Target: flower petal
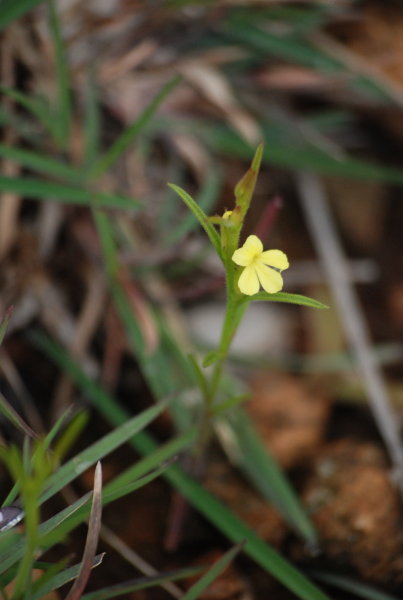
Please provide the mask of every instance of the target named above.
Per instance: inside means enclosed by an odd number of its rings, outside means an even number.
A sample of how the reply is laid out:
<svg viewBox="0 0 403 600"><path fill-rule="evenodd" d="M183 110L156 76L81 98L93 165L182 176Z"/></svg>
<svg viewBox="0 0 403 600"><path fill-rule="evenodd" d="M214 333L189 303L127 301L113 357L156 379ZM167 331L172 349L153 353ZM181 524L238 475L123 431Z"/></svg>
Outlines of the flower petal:
<svg viewBox="0 0 403 600"><path fill-rule="evenodd" d="M289 262L286 254L279 250L269 250L262 253L259 258L261 262L262 262L266 265L277 268L277 269L282 270L289 268Z"/></svg>
<svg viewBox="0 0 403 600"><path fill-rule="evenodd" d="M246 251L243 247L242 247L234 251L232 256L232 260L238 265L240 266L247 267L252 262L253 258L251 258L250 253Z"/></svg>
<svg viewBox="0 0 403 600"><path fill-rule="evenodd" d="M263 251L263 245L260 239L255 235L250 235L246 240L244 243L243 248L248 252L254 255L255 256L262 253Z"/></svg>
<svg viewBox="0 0 403 600"><path fill-rule="evenodd" d="M239 278L238 282L238 286L241 292L246 295L252 295L256 294L259 290L260 286L258 277L254 266L247 266L242 272Z"/></svg>
<svg viewBox="0 0 403 600"><path fill-rule="evenodd" d="M255 266L255 271L260 283L265 291L269 293L275 293L281 290L283 286L283 280L281 274L269 267L264 264L260 261L256 261Z"/></svg>
<svg viewBox="0 0 403 600"><path fill-rule="evenodd" d="M261 254L263 250L263 246L262 243L258 237L254 235L250 235L246 240L243 246L234 252L232 258L233 261L240 266L246 266L250 265L257 255Z"/></svg>

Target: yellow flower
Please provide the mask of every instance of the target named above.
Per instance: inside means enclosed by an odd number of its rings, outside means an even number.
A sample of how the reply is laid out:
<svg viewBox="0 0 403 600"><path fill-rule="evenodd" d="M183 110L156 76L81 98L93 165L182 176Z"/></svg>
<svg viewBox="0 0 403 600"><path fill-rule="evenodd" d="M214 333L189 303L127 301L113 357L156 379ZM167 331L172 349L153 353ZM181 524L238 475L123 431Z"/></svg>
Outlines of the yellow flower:
<svg viewBox="0 0 403 600"><path fill-rule="evenodd" d="M273 250L263 251L263 246L261 241L256 235L251 235L246 240L243 246L234 252L232 259L237 265L244 267L238 281L238 285L241 292L246 295L253 295L257 293L261 285L265 291L269 293L275 293L281 290L283 286L283 280L279 271L289 268L288 258L285 253L279 250Z"/></svg>

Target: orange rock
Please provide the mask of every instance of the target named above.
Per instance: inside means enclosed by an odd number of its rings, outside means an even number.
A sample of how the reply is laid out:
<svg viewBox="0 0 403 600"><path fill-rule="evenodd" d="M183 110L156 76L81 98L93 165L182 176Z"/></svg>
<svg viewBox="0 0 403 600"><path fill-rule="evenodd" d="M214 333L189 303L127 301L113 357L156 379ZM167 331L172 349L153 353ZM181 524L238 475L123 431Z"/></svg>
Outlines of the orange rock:
<svg viewBox="0 0 403 600"><path fill-rule="evenodd" d="M403 576L403 518L400 506L399 494L390 479L388 466L383 451L373 444L344 440L327 445L315 462L315 471L303 494L304 501L307 506L321 539L321 547L324 554L345 564L353 566L364 579L380 583L402 582Z"/></svg>
<svg viewBox="0 0 403 600"><path fill-rule="evenodd" d="M321 391L304 383L302 379L278 374L258 376L252 383L253 394L250 401L246 403L246 408L268 449L283 467L288 468L296 466L313 454L321 442L329 413L330 401Z"/></svg>

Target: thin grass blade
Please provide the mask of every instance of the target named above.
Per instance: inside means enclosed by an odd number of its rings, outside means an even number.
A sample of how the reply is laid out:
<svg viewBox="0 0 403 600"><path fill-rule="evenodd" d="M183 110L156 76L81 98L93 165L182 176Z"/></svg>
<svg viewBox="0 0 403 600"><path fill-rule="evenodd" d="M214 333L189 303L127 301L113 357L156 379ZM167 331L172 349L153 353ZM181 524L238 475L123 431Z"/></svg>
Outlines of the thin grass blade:
<svg viewBox="0 0 403 600"><path fill-rule="evenodd" d="M166 403L160 403L144 411L139 415L132 418L115 429L77 455L72 459L60 467L57 472L50 477L48 483L48 488L41 497L41 502L44 502L54 495L74 479L108 454L126 442L153 421L166 407Z"/></svg>
<svg viewBox="0 0 403 600"><path fill-rule="evenodd" d="M120 157L123 153L152 118L154 114L160 105L171 92L176 87L180 81L180 77L175 76L167 83L147 107L137 120L132 123L120 136L110 148L107 152L95 165L89 172L90 178L97 178L108 170Z"/></svg>
<svg viewBox="0 0 403 600"><path fill-rule="evenodd" d="M393 596L374 587L360 582L348 577L324 572L315 571L311 573L315 578L336 588L352 594L358 598L362 598L365 600L399 600L398 596Z"/></svg>
<svg viewBox="0 0 403 600"><path fill-rule="evenodd" d="M82 178L76 169L64 163L48 157L40 153L0 144L0 156L9 160L14 161L31 170L68 181L78 183Z"/></svg>
<svg viewBox="0 0 403 600"><path fill-rule="evenodd" d="M15 410L6 399L0 392L0 413L11 423L18 429L27 436L31 438L36 438L37 434L29 426Z"/></svg>
<svg viewBox="0 0 403 600"><path fill-rule="evenodd" d="M48 594L68 583L74 580L77 576L81 567L81 563L70 567L58 573L45 583L39 587L32 595L32 600L41 600ZM95 568L101 564L104 557L104 553L95 556L91 568Z"/></svg>
<svg viewBox="0 0 403 600"><path fill-rule="evenodd" d="M263 496L273 504L286 520L299 534L303 539L313 547L317 544L318 538L315 530L292 487L274 459L268 453L252 423L243 410L238 408L221 417L220 422L225 425L226 438L226 444L230 445L229 451L231 455L237 462L245 477L250 480Z"/></svg>
<svg viewBox="0 0 403 600"><path fill-rule="evenodd" d="M205 214L208 214L216 202L222 181L222 177L216 169L212 169L207 174L206 179L195 201ZM165 242L168 245L175 244L196 228L198 220L192 213L187 213L187 214L168 236Z"/></svg>
<svg viewBox="0 0 403 600"><path fill-rule="evenodd" d="M220 238L218 233L212 224L208 221L208 217L195 201L185 190L174 184L169 183L168 186L175 191L188 207L190 209L205 231L209 238L219 257L222 259L222 255Z"/></svg>
<svg viewBox="0 0 403 600"><path fill-rule="evenodd" d="M54 438L57 434L71 411L71 408L68 408L58 419L49 432L46 436L44 440L43 444L45 448L49 448ZM3 506L10 504L14 502L18 494L20 489L20 485L18 481L17 481L12 488L4 501L2 505Z"/></svg>
<svg viewBox="0 0 403 600"><path fill-rule="evenodd" d="M39 4L44 0L3 0L1 4L0 19L0 29L3 29L7 26L14 20L20 17L38 4Z"/></svg>
<svg viewBox="0 0 403 600"><path fill-rule="evenodd" d="M182 600L196 600L206 589L229 565L235 557L241 550L245 543L241 542L227 552L218 560L215 563L180 599Z"/></svg>
<svg viewBox="0 0 403 600"><path fill-rule="evenodd" d="M67 60L62 37L60 23L56 9L56 4L54 0L48 0L49 14L49 27L53 40L58 97L57 102L57 135L60 148L66 150L69 143L69 138L71 122L71 103L70 84Z"/></svg>
<svg viewBox="0 0 403 600"><path fill-rule="evenodd" d="M13 192L20 194L29 198L43 200L51 200L57 202L66 202L70 204L82 205L91 207L132 210L137 208L141 205L139 201L119 195L94 192L84 189L36 179L0 176L0 191Z"/></svg>
<svg viewBox="0 0 403 600"><path fill-rule="evenodd" d="M48 132L54 140L57 136L55 122L53 118L50 118L51 109L44 98L29 95L24 93L19 90L12 88L8 88L4 86L0 86L0 91L17 103L29 113L43 126L44 130ZM14 123L14 115L4 112L4 118L9 121L18 129L19 118L18 117ZM1 13L0 11L0 21L1 19Z"/></svg>
<svg viewBox="0 0 403 600"><path fill-rule="evenodd" d="M10 306L5 312L5 313L0 323L0 345L1 345L3 341L7 331L8 325L13 313L13 306Z"/></svg>
<svg viewBox="0 0 403 600"><path fill-rule="evenodd" d="M19 534L12 534L7 537L8 531L4 535L0 536L0 575L6 571L23 557L26 545L26 541L24 537ZM89 493L84 496L69 506L64 509L44 523L40 525L39 529L42 539L56 528L59 528L62 523L70 517L74 512L79 510L84 505L89 503L92 495Z"/></svg>
<svg viewBox="0 0 403 600"><path fill-rule="evenodd" d="M84 165L86 169L90 169L98 157L100 145L101 119L101 115L98 102L95 75L93 70L88 74L85 102L84 142Z"/></svg>
<svg viewBox="0 0 403 600"><path fill-rule="evenodd" d="M82 600L108 600L116 597L145 589L151 587L160 586L164 583L185 579L198 574L201 570L199 566L190 568L160 574L155 576L145 577L125 582L96 591L88 593L82 596Z"/></svg>

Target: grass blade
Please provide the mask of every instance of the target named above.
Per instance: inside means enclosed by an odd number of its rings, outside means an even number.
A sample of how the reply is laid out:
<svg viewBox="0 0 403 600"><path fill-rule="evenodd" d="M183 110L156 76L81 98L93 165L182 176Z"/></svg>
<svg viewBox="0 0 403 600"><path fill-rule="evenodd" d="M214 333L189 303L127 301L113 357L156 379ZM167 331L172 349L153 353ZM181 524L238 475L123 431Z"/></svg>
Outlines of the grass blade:
<svg viewBox="0 0 403 600"><path fill-rule="evenodd" d="M85 168L89 169L91 165L93 165L98 156L99 151L101 124L101 117L97 95L96 82L93 71L91 71L88 76L87 85L87 91L85 99L85 112L84 135L84 162Z"/></svg>
<svg viewBox="0 0 403 600"><path fill-rule="evenodd" d="M365 600L399 600L398 598L366 584L364 584L348 577L328 573L313 571L312 575L316 578L341 590L346 591L356 596Z"/></svg>
<svg viewBox="0 0 403 600"><path fill-rule="evenodd" d="M58 573L37 589L32 596L32 600L41 600L48 594L68 583L77 577L81 564L77 564L66 569ZM94 559L90 568L95 568L101 564L104 556L104 554L99 554Z"/></svg>
<svg viewBox="0 0 403 600"><path fill-rule="evenodd" d="M76 169L56 160L35 152L14 147L12 147L0 144L0 156L18 163L25 167L35 171L74 182L78 182L81 178Z"/></svg>
<svg viewBox="0 0 403 600"><path fill-rule="evenodd" d="M303 306L320 309L328 309L328 306L318 301L300 294L292 294L284 292L280 292L272 294L264 292L260 292L250 297L246 297L242 300L245 302L256 301L268 301L288 303Z"/></svg>
<svg viewBox="0 0 403 600"><path fill-rule="evenodd" d="M36 438L37 434L33 431L12 406L6 399L0 391L0 413L11 423L18 429L27 436L32 438Z"/></svg>
<svg viewBox="0 0 403 600"><path fill-rule="evenodd" d="M403 174L400 168L388 167L348 157L335 157L309 143L303 138L296 137L295 124L293 129L285 122L281 124L268 120L263 126L265 144L264 159L266 163L297 170L309 170L324 174L347 177L371 181L381 181L403 186ZM215 125L214 128L206 126L202 129L201 134L209 146L230 156L236 156L248 161L253 150L236 132L230 130L224 126ZM175 127L173 122L168 126Z"/></svg>
<svg viewBox="0 0 403 600"><path fill-rule="evenodd" d="M3 317L0 322L0 345L1 345L3 341L6 334L9 322L12 316L13 310L13 306L10 306L5 312Z"/></svg>
<svg viewBox="0 0 403 600"><path fill-rule="evenodd" d="M139 415L131 419L112 431L77 455L72 459L60 467L49 479L49 484L48 488L41 497L41 502L44 502L54 495L66 485L98 461L124 443L153 421L166 407L166 403L160 403L144 411Z"/></svg>
<svg viewBox="0 0 403 600"><path fill-rule="evenodd" d="M68 147L71 121L71 104L70 85L67 61L64 48L60 26L60 21L57 14L54 0L49 0L48 4L49 8L49 28L52 34L55 56L55 66L58 94L57 117L57 127L56 131L60 148L64 150Z"/></svg>
<svg viewBox="0 0 403 600"><path fill-rule="evenodd" d="M40 4L43 0L4 0L1 2L0 19L0 29L3 29L7 26L14 20L20 17L38 4Z"/></svg>
<svg viewBox="0 0 403 600"><path fill-rule="evenodd" d="M71 408L68 408L58 419L52 427L50 431L46 436L44 442L44 447L49 448L54 438L59 431L63 423L67 418L70 412L71 412ZM9 504L12 504L15 500L20 490L20 483L17 481L14 485L1 505L2 507Z"/></svg>
<svg viewBox="0 0 403 600"><path fill-rule="evenodd" d="M187 206L190 209L205 231L209 238L219 257L222 259L221 244L219 235L214 226L209 221L207 216L204 212L191 196L184 190L177 185L169 183L168 186L177 193Z"/></svg>
<svg viewBox="0 0 403 600"><path fill-rule="evenodd" d="M52 115L50 115L51 110L45 99L41 97L32 96L24 93L19 90L13 88L9 88L0 85L0 91L22 107L34 117L55 140L56 136L56 129ZM18 130L18 124L21 117L16 118L11 113L10 115L4 114L4 117L9 117L10 123L12 125Z"/></svg>
<svg viewBox="0 0 403 600"><path fill-rule="evenodd" d="M93 178L97 178L110 168L118 159L152 118L155 112L160 105L180 81L180 77L173 77L162 89L144 111L137 120L132 123L119 137L106 153L95 165L90 171L89 175Z"/></svg>
<svg viewBox="0 0 403 600"><path fill-rule="evenodd" d="M41 200L45 199L54 201L87 206L95 206L101 208L124 209L131 210L139 207L140 203L133 199L118 195L93 192L80 188L35 179L11 177L0 176L0 191L5 191L14 192L32 198Z"/></svg>
<svg viewBox="0 0 403 600"><path fill-rule="evenodd" d="M244 545L242 541L227 552L218 560L215 563L185 594L181 596L181 600L197 600L202 592L204 592L209 585L225 570L240 551Z"/></svg>
<svg viewBox="0 0 403 600"><path fill-rule="evenodd" d="M90 511L90 507L91 493L89 492L61 511L40 525L39 529L41 538L41 548L45 551L56 543L60 543L69 533L88 518ZM102 500L104 506L122 497L129 494L150 482L161 475L166 470L166 466L162 466L122 487L111 486L110 490L107 485ZM6 540L1 546L0 557L0 575L20 560L24 555L26 544L26 539L21 536L14 536L14 543L7 543L6 533L0 537L0 541ZM143 461L140 461L137 466L139 471L144 469Z"/></svg>
<svg viewBox="0 0 403 600"><path fill-rule="evenodd" d="M0 551L0 574L4 573L8 569L21 559L24 555L26 543L25 538L19 534L15 535L7 539L7 533L0 537L1 544ZM84 496L72 504L44 523L40 525L39 530L42 537L51 532L67 519L75 512L79 510L83 505L88 504L91 498L91 494L89 493Z"/></svg>
<svg viewBox="0 0 403 600"><path fill-rule="evenodd" d="M294 529L310 544L315 545L318 541L316 532L288 481L276 462L268 453L252 423L242 409L233 410L228 416L221 417L232 434L231 438L231 453L235 453L237 461L246 478L253 482L254 486L272 503Z"/></svg>
<svg viewBox="0 0 403 600"><path fill-rule="evenodd" d="M335 58L321 49L318 44L315 45L303 36L295 33L282 34L271 33L268 28L262 28L260 23L256 23L255 19L249 12L248 26L245 28L245 12L241 18L237 17L227 20L225 24L221 29L225 35L248 47L258 54L261 61L262 54L266 56L274 56L294 63L303 65L330 76L338 75L346 78L346 74L350 75L347 81L351 87L364 94L381 101L392 100L393 96L375 80L369 76L358 74L350 69L350 65ZM265 22L270 22L268 17Z"/></svg>
<svg viewBox="0 0 403 600"><path fill-rule="evenodd" d="M222 179L217 170L213 169L208 173L196 200L197 205L201 208L204 213L209 213L216 201L219 192ZM173 245L185 237L189 233L194 230L198 222L197 218L192 213L188 213L167 237L165 243L168 245Z"/></svg>
<svg viewBox="0 0 403 600"><path fill-rule="evenodd" d="M163 573L155 576L145 577L121 583L93 592L88 593L82 596L82 600L108 600L116 597L145 589L151 587L160 586L165 583L172 581L176 581L181 579L188 578L200 572L200 567L191 567L189 568L175 571L168 573Z"/></svg>

